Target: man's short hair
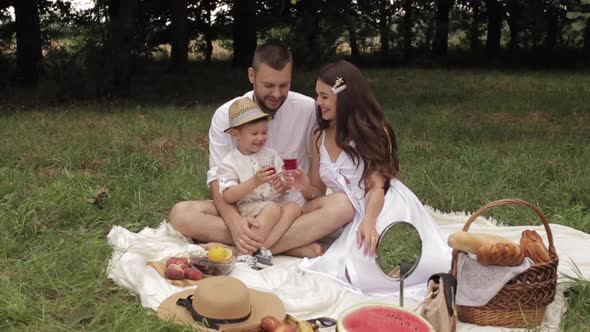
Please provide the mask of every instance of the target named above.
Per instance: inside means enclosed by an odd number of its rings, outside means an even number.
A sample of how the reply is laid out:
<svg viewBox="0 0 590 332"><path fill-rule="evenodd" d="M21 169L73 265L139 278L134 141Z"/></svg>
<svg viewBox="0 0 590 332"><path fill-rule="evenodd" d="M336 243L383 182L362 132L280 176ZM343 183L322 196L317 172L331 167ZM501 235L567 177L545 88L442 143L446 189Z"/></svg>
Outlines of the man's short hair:
<svg viewBox="0 0 590 332"><path fill-rule="evenodd" d="M254 54L252 64L252 66L256 72L261 64L265 64L276 70L282 70L288 64L292 62L292 56L290 51L286 45L278 41L271 40L257 47Z"/></svg>

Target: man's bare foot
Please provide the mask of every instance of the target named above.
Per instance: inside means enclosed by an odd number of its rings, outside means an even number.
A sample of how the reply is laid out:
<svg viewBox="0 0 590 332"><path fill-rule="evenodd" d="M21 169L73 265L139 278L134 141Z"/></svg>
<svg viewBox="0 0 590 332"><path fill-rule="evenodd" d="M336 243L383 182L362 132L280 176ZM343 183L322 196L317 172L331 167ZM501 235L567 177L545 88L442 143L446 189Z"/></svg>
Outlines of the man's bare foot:
<svg viewBox="0 0 590 332"><path fill-rule="evenodd" d="M239 249L235 246L232 246L225 244L217 242L211 242L207 243L202 243L198 245L200 246L206 250L208 250L213 247L217 246L221 246L228 249L232 250L233 255L237 257L240 253Z"/></svg>
<svg viewBox="0 0 590 332"><path fill-rule="evenodd" d="M314 242L309 244L296 248L286 251L281 254L297 257L301 257L314 258L323 255L324 251L323 246L318 242Z"/></svg>

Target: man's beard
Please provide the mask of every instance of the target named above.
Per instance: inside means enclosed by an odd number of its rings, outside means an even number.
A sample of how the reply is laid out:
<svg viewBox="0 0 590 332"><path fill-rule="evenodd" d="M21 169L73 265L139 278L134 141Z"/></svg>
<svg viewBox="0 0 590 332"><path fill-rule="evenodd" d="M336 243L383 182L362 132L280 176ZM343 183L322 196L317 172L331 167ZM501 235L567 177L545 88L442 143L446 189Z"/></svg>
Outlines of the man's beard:
<svg viewBox="0 0 590 332"><path fill-rule="evenodd" d="M254 100L258 105L262 111L268 114L273 115L277 112L279 108L283 105L286 99L286 97L281 97L281 100L279 106L274 109L269 108L265 103L265 99L260 96L256 94L256 91L254 91Z"/></svg>

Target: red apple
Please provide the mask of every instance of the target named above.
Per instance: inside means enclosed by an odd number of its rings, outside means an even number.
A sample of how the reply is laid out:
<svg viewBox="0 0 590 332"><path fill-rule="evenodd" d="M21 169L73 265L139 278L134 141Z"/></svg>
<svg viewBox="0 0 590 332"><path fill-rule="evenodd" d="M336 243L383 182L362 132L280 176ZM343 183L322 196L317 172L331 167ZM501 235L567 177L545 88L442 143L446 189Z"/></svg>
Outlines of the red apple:
<svg viewBox="0 0 590 332"><path fill-rule="evenodd" d="M179 257L170 257L166 262L166 267L169 267L170 264L175 264L180 265L184 264L186 266L190 265L189 264L189 262L187 258Z"/></svg>
<svg viewBox="0 0 590 332"><path fill-rule="evenodd" d="M191 280L199 280L203 278L203 273L199 270L193 267L187 267L183 269L184 274L184 278Z"/></svg>
<svg viewBox="0 0 590 332"><path fill-rule="evenodd" d="M174 280L183 280L184 278L184 272L182 268L179 265L175 264L170 264L166 269L164 275L166 278Z"/></svg>

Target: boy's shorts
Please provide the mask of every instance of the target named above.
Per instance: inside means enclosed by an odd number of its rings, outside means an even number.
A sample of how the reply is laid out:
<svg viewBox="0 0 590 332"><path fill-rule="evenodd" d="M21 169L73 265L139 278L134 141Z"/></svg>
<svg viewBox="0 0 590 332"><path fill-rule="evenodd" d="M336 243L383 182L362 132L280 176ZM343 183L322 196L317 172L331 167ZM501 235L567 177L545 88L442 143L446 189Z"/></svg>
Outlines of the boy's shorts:
<svg viewBox="0 0 590 332"><path fill-rule="evenodd" d="M302 195L298 192L293 192L285 195L278 201L259 201L247 203L238 204L237 207L239 212L242 217L256 217L268 204L273 203L277 204L281 207L290 202L296 202L301 208L305 202L305 200Z"/></svg>

